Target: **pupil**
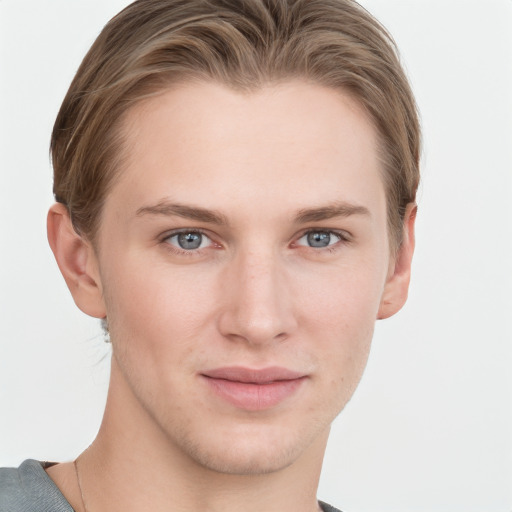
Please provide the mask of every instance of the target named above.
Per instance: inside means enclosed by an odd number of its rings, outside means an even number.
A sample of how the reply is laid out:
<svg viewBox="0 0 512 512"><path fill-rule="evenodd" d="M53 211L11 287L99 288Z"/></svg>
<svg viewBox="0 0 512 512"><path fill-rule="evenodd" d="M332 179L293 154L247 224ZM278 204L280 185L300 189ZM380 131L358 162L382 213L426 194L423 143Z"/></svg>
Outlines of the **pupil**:
<svg viewBox="0 0 512 512"><path fill-rule="evenodd" d="M326 232L316 232L308 234L308 244L312 247L325 247L329 245L330 241L330 234Z"/></svg>
<svg viewBox="0 0 512 512"><path fill-rule="evenodd" d="M190 250L199 248L201 244L202 240L202 235L199 233L182 233L178 235L178 243L181 248L186 250Z"/></svg>

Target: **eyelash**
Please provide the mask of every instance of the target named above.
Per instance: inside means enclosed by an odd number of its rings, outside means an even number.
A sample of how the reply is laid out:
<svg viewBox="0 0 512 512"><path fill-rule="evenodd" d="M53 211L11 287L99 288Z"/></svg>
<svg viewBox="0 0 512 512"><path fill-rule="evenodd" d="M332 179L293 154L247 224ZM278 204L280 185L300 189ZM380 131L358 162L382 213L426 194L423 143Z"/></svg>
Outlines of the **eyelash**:
<svg viewBox="0 0 512 512"><path fill-rule="evenodd" d="M215 248L221 248L221 245L213 241L212 237L202 229L195 228L193 229L182 229L165 234L161 239L161 243L171 252L181 256L192 257L200 255L203 251L211 246ZM333 253L340 249L340 246L350 244L352 239L347 232L330 229L316 228L318 229L309 229L302 232L295 240L292 244L293 247L301 247L312 250L316 253L326 252ZM176 245L170 243L169 240L181 234L198 234L210 240L210 245L206 247L188 250L180 248ZM315 247L304 245L300 245L296 242L309 235L314 233L326 233L337 237L339 241L324 247Z"/></svg>

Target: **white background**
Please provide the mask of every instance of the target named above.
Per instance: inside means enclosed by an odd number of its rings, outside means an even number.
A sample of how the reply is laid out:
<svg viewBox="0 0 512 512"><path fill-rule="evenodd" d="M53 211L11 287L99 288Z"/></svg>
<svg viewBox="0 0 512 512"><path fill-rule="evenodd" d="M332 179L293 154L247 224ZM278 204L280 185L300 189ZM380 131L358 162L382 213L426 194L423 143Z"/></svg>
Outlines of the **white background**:
<svg viewBox="0 0 512 512"><path fill-rule="evenodd" d="M385 24L396 38L421 109L425 143L413 282L408 305L396 317L378 324L368 368L354 399L334 424L318 496L348 512L512 512L512 217L512 0L367 0L362 3ZM0 465L17 465L24 459L71 460L91 442L99 425L108 377L108 348L102 341L98 323L76 310L46 243L45 213L52 200L48 144L54 118L80 60L105 22L128 2L121 0L0 0Z"/></svg>

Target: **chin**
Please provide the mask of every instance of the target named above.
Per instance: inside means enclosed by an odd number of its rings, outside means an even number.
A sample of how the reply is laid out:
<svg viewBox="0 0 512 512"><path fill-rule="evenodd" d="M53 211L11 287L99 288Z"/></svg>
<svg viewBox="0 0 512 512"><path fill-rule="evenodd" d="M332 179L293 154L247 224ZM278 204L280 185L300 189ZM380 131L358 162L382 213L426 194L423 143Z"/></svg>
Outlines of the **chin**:
<svg viewBox="0 0 512 512"><path fill-rule="evenodd" d="M325 429L325 435L321 432L294 432L291 428L256 428L252 426L248 428L241 428L226 435L212 429L207 438L195 439L188 435L181 439L180 448L187 458L202 467L218 473L233 475L262 475L278 472L292 465L306 453L312 445L319 441L323 446L327 439L329 428Z"/></svg>
<svg viewBox="0 0 512 512"><path fill-rule="evenodd" d="M270 446L264 446L261 440L258 446L250 447L245 446L240 448L237 443L227 449L221 450L209 449L201 446L191 447L188 454L195 462L201 466L217 473L233 475L262 475L277 472L284 469L292 464L298 457L294 450L281 449L280 451L273 450Z"/></svg>

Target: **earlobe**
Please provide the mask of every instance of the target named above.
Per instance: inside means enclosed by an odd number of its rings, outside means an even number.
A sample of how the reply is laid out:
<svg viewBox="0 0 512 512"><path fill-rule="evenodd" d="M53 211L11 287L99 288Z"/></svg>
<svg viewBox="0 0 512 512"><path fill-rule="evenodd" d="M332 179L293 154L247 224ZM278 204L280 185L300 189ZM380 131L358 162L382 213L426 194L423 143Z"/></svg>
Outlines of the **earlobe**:
<svg viewBox="0 0 512 512"><path fill-rule="evenodd" d="M416 204L410 203L407 207L404 218L404 225L403 240L401 245L394 260L394 264L388 276L384 289L377 317L377 319L385 319L397 313L403 306L407 299L411 273L411 267L415 244L415 222L417 210Z"/></svg>
<svg viewBox="0 0 512 512"><path fill-rule="evenodd" d="M76 304L84 313L97 318L104 318L106 314L96 255L91 244L77 233L74 229L67 208L62 204L56 203L49 210L47 221L47 231L49 243L58 265Z"/></svg>

